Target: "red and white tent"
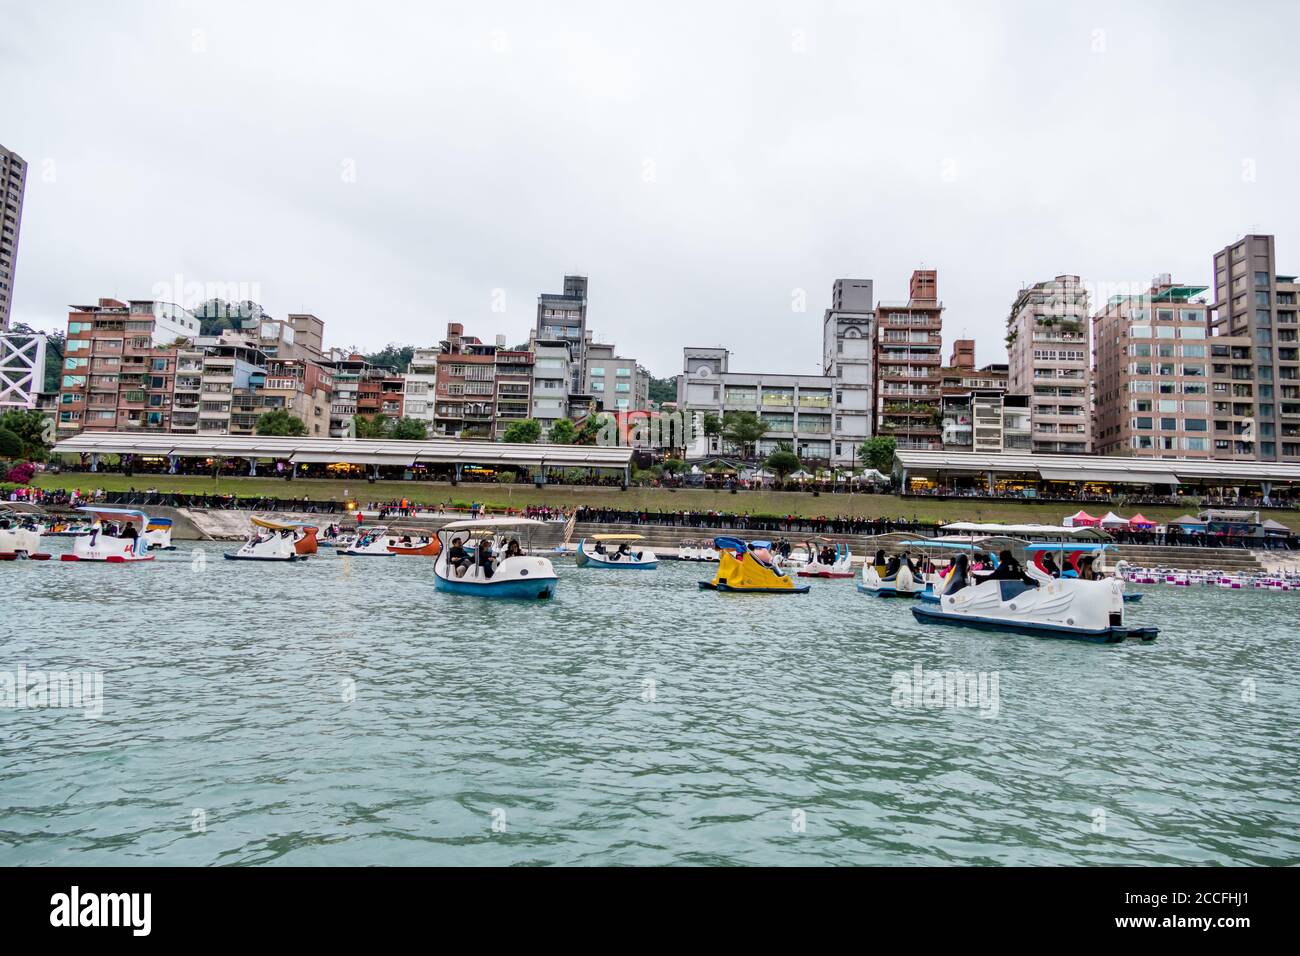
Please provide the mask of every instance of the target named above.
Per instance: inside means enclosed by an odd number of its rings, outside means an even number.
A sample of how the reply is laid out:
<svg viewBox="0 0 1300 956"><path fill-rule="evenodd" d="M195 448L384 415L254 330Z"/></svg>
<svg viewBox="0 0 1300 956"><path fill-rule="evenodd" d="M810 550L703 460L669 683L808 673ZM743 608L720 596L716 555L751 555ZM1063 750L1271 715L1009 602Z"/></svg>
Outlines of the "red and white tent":
<svg viewBox="0 0 1300 956"><path fill-rule="evenodd" d="M1090 515L1085 510L1080 510L1076 514L1066 517L1063 521L1063 525L1069 527L1089 527L1097 525L1101 519Z"/></svg>
<svg viewBox="0 0 1300 956"><path fill-rule="evenodd" d="M1128 523L1131 527L1138 528L1148 528L1156 526L1154 522L1146 518L1139 513L1131 518Z"/></svg>

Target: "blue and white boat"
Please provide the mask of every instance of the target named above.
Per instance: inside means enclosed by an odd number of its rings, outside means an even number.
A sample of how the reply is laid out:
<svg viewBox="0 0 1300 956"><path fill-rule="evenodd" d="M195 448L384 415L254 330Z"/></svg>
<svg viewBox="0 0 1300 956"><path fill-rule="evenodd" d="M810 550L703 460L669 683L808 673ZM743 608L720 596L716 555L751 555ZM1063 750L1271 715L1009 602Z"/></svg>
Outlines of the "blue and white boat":
<svg viewBox="0 0 1300 956"><path fill-rule="evenodd" d="M656 554L648 548L633 548L635 542L644 541L644 536L637 534L597 534L588 539L584 538L579 543L575 556L577 565L583 567L634 570L655 570L659 564ZM615 546L611 551L610 544Z"/></svg>
<svg viewBox="0 0 1300 956"><path fill-rule="evenodd" d="M526 544L529 532L544 522L522 518L490 518L450 522L437 531L442 548L434 566L435 587L438 591L482 597L545 600L554 596L558 579L550 559L530 554Z"/></svg>

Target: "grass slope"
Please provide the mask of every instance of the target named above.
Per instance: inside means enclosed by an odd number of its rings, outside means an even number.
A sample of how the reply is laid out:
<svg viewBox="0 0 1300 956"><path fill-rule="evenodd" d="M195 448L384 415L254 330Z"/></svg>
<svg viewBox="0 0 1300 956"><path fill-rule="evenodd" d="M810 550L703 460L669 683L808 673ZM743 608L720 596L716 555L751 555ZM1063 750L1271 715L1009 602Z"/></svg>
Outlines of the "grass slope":
<svg viewBox="0 0 1300 956"><path fill-rule="evenodd" d="M160 492L236 495L247 497L304 497L314 500L355 500L364 503L405 498L424 504L467 504L473 500L491 507L521 508L530 504L569 507L583 506L655 511L710 510L754 514L817 516L858 515L872 517L916 518L925 521L972 521L1059 524L1063 517L1079 509L1066 503L965 500L942 501L867 494L814 496L808 493L752 491L736 493L695 489L629 488L567 486L538 489L531 485L464 484L454 487L445 483L301 479L290 482L268 478L141 475L128 478L119 474L41 474L32 482L41 489L101 489L112 491L155 489ZM1155 521L1173 519L1194 508L1142 507L1141 512ZM1294 511L1267 511L1262 513L1292 527L1300 524ZM1104 513L1104 506L1089 506L1090 513ZM1126 516L1136 509L1122 509Z"/></svg>

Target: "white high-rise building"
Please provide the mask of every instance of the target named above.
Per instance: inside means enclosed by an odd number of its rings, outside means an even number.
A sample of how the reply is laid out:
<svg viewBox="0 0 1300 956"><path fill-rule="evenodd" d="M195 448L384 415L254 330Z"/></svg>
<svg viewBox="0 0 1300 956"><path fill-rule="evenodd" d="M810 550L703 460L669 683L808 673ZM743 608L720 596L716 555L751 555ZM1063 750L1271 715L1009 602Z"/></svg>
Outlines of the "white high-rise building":
<svg viewBox="0 0 1300 956"><path fill-rule="evenodd" d="M873 377L875 331L875 317L872 279L839 279L834 283L832 306L825 311L823 330L823 371L835 381L834 420L831 462L836 465L856 465L858 448L872 433Z"/></svg>

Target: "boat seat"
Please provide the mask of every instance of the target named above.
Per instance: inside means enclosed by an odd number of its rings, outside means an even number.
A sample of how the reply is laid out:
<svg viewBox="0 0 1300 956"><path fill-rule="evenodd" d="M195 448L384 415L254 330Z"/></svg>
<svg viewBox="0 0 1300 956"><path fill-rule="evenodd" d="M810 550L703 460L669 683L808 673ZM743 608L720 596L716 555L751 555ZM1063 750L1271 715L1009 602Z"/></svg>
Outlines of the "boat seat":
<svg viewBox="0 0 1300 956"><path fill-rule="evenodd" d="M1012 600L1023 592L1034 589L1035 586L1027 584L1020 580L999 580L1001 601L1006 602Z"/></svg>

